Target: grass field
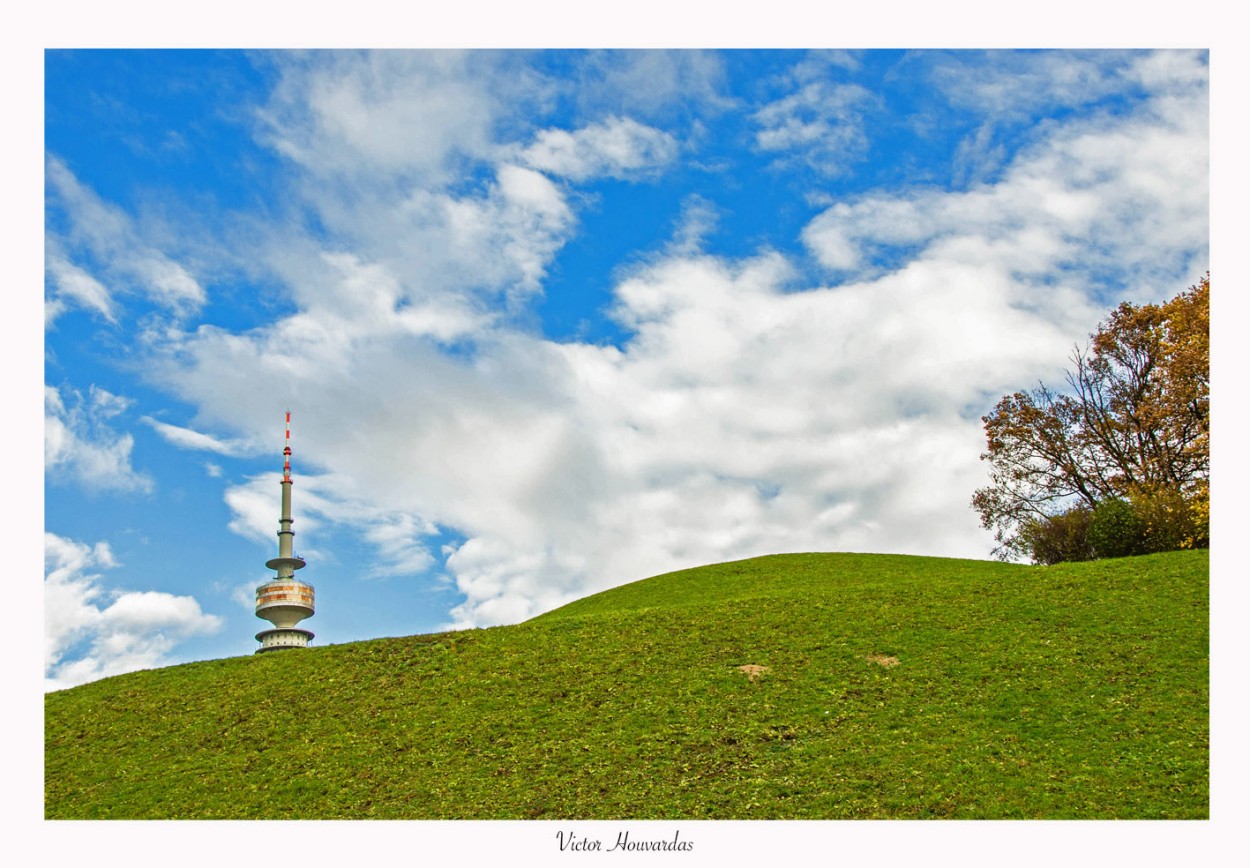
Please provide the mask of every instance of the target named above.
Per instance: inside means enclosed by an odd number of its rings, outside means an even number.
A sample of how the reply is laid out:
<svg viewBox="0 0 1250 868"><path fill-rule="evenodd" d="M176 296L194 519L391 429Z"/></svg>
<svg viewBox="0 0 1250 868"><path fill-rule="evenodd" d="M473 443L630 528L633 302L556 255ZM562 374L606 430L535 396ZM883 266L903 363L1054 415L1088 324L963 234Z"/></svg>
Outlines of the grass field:
<svg viewBox="0 0 1250 868"><path fill-rule="evenodd" d="M1206 551L1179 553L1049 567L899 556L832 554L779 555L667 574L596 595L516 626L380 640L183 665L111 678L45 697L45 811L48 818L772 819L793 818L1203 818L1208 816L1208 563Z"/></svg>

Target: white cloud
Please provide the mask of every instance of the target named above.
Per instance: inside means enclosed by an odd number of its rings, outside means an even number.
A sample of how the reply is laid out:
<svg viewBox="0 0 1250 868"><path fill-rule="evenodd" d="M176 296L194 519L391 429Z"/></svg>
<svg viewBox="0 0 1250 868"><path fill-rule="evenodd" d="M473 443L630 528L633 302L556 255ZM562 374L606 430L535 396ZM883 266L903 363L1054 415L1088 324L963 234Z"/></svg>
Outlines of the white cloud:
<svg viewBox="0 0 1250 868"><path fill-rule="evenodd" d="M297 554L314 560L326 557L315 545L320 530L331 524L343 527L374 548L376 554L368 568L361 571L362 578L416 574L435 564L424 538L437 534L436 526L418 515L384 508L360 496L352 482L342 477L301 472L296 465L292 495ZM278 519L280 473L259 475L226 490L225 499L233 514L229 527L238 534L266 545L274 545Z"/></svg>
<svg viewBox="0 0 1250 868"><path fill-rule="evenodd" d="M85 399L78 391L70 390L68 403L57 388L45 385L45 473L52 482L73 482L91 488L125 491L133 490L148 492L154 487L150 476L131 467L131 454L134 443L131 434L116 434L108 424L108 420L124 412L130 402L93 385Z"/></svg>
<svg viewBox="0 0 1250 868"><path fill-rule="evenodd" d="M759 109L753 117L757 125L756 144L762 150L782 153L782 160L799 159L818 171L828 175L840 175L865 154L868 143L863 120L864 109L877 101L871 92L856 84L837 84L826 81L812 81L801 85L798 90Z"/></svg>
<svg viewBox="0 0 1250 868"><path fill-rule="evenodd" d="M460 627L525 618L575 596L665 569L771 551L849 549L976 555L987 547L970 509L953 522L950 504L917 496L926 491L970 492L979 482L980 424L957 410L1029 376L1038 354L1067 352L1060 330L1010 306L1012 282L999 271L961 267L838 289L783 292L791 273L781 257L768 256L734 266L709 258L671 258L621 284L619 317L637 332L624 350L500 334L470 360L451 360L384 337L362 345L352 358L354 382L371 384L368 390L339 385L329 363L310 359L299 369L301 454L335 470L337 481L297 472L297 512L305 530L332 521L349 526L376 547L382 571L408 572L430 563L421 536L439 523L467 537L446 563L466 601L452 616ZM274 538L276 474L233 489L227 495L239 531L268 543ZM223 377L234 364L193 343L185 347L201 367L184 380L210 412L225 414L238 396ZM255 344L242 358L265 359L265 344ZM195 388L210 381L221 402ZM239 382L266 377L254 365Z"/></svg>
<svg viewBox="0 0 1250 868"><path fill-rule="evenodd" d="M117 319L115 305L107 288L84 270L76 266L56 251L56 244L53 240L48 246L46 264L47 278L54 293L45 306L45 325L49 326L70 305L96 311L109 323L116 323Z"/></svg>
<svg viewBox="0 0 1250 868"><path fill-rule="evenodd" d="M1056 129L1019 155L996 183L957 193L929 188L887 194L871 193L833 206L811 222L802 236L819 261L834 271L871 274L893 266L894 259L952 261L999 266L1024 279L1027 286L1061 276L1049 298L1035 286L1029 293L1055 309L1080 300L1082 281L1095 288L1110 272L1133 293L1152 292L1160 285L1186 285L1206 268L1206 240L1208 232L1207 127L1205 89L1196 85L1186 88L1187 99L1179 103L1169 94L1149 102L1128 118L1081 120ZM1093 303L1107 303L1095 293Z"/></svg>
<svg viewBox="0 0 1250 868"><path fill-rule="evenodd" d="M222 624L220 617L203 612L195 598L151 591L111 591L102 586L96 569L112 569L118 566L107 543L97 543L93 546L45 532L45 690L57 690L109 676L176 663L170 655L179 642L189 637L216 632Z"/></svg>
<svg viewBox="0 0 1250 868"><path fill-rule="evenodd" d="M595 177L629 178L654 171L670 163L677 155L677 142L668 133L639 123L629 118L611 117L604 121L587 126L573 132L560 129L547 129L538 133L535 142L522 152L521 160L533 168L579 181Z"/></svg>
<svg viewBox="0 0 1250 868"><path fill-rule="evenodd" d="M93 582L97 575L83 575L84 571L93 568L112 568L118 566L108 544L103 542L90 546L51 534L45 534L45 667L50 666L58 659L62 650L73 642L98 616L98 610L90 604L84 592Z"/></svg>
<svg viewBox="0 0 1250 868"><path fill-rule="evenodd" d="M322 219L339 238L327 246L284 244L278 235L266 240L258 255L267 259L290 289L303 314L283 321L284 339L276 344L294 355L332 353L350 367L345 354L359 341L381 333L427 336L443 342L453 342L488 327L539 291L549 263L572 230L576 218L556 184L533 169L504 164L494 169L493 179L479 191L462 196L431 190L415 190L401 197L388 193L356 207L326 194L317 203Z"/></svg>
<svg viewBox="0 0 1250 868"><path fill-rule="evenodd" d="M1208 77L1204 51L1061 51L920 52L911 54L909 75L927 77L950 104L982 118L975 131L961 143L955 167L956 178L963 182L979 182L999 171L1007 154L1003 139L1021 134L1027 139L1049 137L1049 124L1036 124L1038 114L1074 109L1110 119L1124 110L1119 100L1131 102L1147 94L1154 111L1162 111L1171 100L1183 105L1186 114L1192 114L1196 95L1206 93Z"/></svg>
<svg viewBox="0 0 1250 868"><path fill-rule="evenodd" d="M568 238L576 222L564 192L548 178L530 168L506 163L484 166L481 182L468 190L451 191L432 185L363 184L346 197L333 185L308 184L299 192L330 240L313 241L302 234L303 214L285 223L257 225L250 241L249 260L263 264L286 286L307 317L290 322L295 347L314 341L328 347L365 329L388 328L451 342L486 327L539 291L551 259Z"/></svg>
<svg viewBox="0 0 1250 868"><path fill-rule="evenodd" d="M378 558L370 575L408 575L420 573L432 566L435 562L427 546L420 541L421 537L433 534L436 529L429 523L407 514L373 515L356 520L363 526L363 537L377 548Z"/></svg>
<svg viewBox="0 0 1250 868"><path fill-rule="evenodd" d="M1023 52L990 50L983 52L920 53L913 56L916 61L931 66L928 75L952 104L998 119L1028 118L1038 111L1058 106L1080 106L1123 91L1126 75L1133 75L1129 70L1138 59L1134 54L1122 51L1039 51Z"/></svg>
<svg viewBox="0 0 1250 868"><path fill-rule="evenodd" d="M440 185L450 181L464 159L480 159L493 148L493 129L500 115L511 112L524 113L541 94L543 85L509 53L434 50L426 51L310 52L283 54L277 61L281 78L268 104L258 111L264 141L317 176L340 176L362 181L378 175L407 177L421 184Z"/></svg>
<svg viewBox="0 0 1250 868"><path fill-rule="evenodd" d="M244 484L232 486L226 491L224 498L233 515L228 527L235 533L261 543L274 544L279 514L276 506L281 474L266 474L254 477ZM309 517L311 511L303 501L302 492L299 514L299 528L296 532L297 539L306 526L317 527L317 519Z"/></svg>
<svg viewBox="0 0 1250 868"><path fill-rule="evenodd" d="M516 164L520 139L529 139L535 112L552 86L525 66L524 57L513 52L387 51L285 54L277 61L281 81L260 113L263 139L297 164L284 220L257 222L242 240L246 264L264 263L310 316L297 324L304 338L329 343L344 326L357 334L362 304L369 305L369 327L385 320L410 332L453 342L493 321L502 297L511 310L537 291L552 254L565 242L575 220L562 192L540 173ZM323 228L323 238L313 241L303 232L310 220Z"/></svg>
<svg viewBox="0 0 1250 868"><path fill-rule="evenodd" d="M723 58L716 51L680 50L633 50L593 51L580 59L573 83L569 85L573 97L585 113L596 115L604 110L648 117L668 117L679 110L704 113L724 111L734 105L734 100L722 93L726 78Z"/></svg>
<svg viewBox="0 0 1250 868"><path fill-rule="evenodd" d="M695 255L701 252L705 238L715 230L722 214L714 203L697 194L690 194L682 203L681 213L673 234L673 238L667 250L670 255Z"/></svg>
<svg viewBox="0 0 1250 868"><path fill-rule="evenodd" d="M141 420L150 426L166 441L180 448L212 452L229 456L239 455L248 450L248 445L238 441L224 441L191 429L161 422L145 415ZM220 468L216 468L217 472L210 475L220 475Z"/></svg>
<svg viewBox="0 0 1250 868"><path fill-rule="evenodd" d="M136 288L156 304L177 315L183 316L197 311L206 301L206 293L197 280L182 266L145 240L146 236L122 210L100 199L92 190L80 183L71 170L60 159L49 157L46 167L49 208L54 209L67 225L48 231L49 243L48 274L58 293L53 302L64 304L67 298L101 313L111 321L116 319L115 294ZM88 271L82 260L91 260L106 279L100 281Z"/></svg>
<svg viewBox="0 0 1250 868"><path fill-rule="evenodd" d="M477 226L493 227L497 240L502 240L508 268L518 271L517 288L527 291L536 291L545 273L546 265L564 242L574 218L562 195L553 183L538 172L516 166L504 166L499 169L497 181L501 197L484 207L476 208Z"/></svg>
<svg viewBox="0 0 1250 868"><path fill-rule="evenodd" d="M953 163L952 176L958 186L964 187L985 182L991 179L994 172L998 171L1007 158L1007 149L1002 142L995 139L996 128L992 121L984 121L971 136L964 139L958 146Z"/></svg>

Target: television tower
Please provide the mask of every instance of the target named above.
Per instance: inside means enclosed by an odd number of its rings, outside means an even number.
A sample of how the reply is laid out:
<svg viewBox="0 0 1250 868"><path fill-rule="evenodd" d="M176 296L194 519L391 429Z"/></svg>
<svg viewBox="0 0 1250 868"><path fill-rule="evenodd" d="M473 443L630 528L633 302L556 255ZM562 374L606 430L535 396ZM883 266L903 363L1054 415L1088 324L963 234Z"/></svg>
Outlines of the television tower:
<svg viewBox="0 0 1250 868"><path fill-rule="evenodd" d="M314 587L294 577L294 571L305 567L305 561L294 555L291 509L290 434L290 410L286 414L286 440L283 469L278 557L266 561L266 567L277 572L276 576L256 589L256 617L272 622L273 628L261 631L254 637L262 644L256 653L282 649L306 647L315 634L294 625L314 614Z"/></svg>

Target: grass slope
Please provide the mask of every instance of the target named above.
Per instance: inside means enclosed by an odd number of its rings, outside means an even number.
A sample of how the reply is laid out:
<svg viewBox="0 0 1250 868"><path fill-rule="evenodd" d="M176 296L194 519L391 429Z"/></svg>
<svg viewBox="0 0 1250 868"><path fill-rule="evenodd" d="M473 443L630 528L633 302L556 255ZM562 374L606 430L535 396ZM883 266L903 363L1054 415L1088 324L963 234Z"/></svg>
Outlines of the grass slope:
<svg viewBox="0 0 1250 868"><path fill-rule="evenodd" d="M1199 818L1208 816L1208 560L1199 552L1047 567L899 556L820 554L774 556L663 575L590 597L517 626L374 641L190 664L107 679L45 697L46 815L50 818L545 818L584 819L919 818Z"/></svg>

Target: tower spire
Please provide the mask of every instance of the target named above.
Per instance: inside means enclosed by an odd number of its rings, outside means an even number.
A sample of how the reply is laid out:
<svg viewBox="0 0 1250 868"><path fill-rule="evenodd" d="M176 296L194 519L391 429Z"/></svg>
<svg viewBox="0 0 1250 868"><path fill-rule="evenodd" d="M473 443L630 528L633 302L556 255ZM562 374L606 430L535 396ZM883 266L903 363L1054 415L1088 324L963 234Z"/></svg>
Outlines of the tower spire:
<svg viewBox="0 0 1250 868"><path fill-rule="evenodd" d="M314 636L313 632L294 626L314 614L314 590L311 585L295 578L295 571L306 566L305 561L294 554L291 506L291 492L293 483L290 467L290 409L286 413L285 445L283 451L283 473L281 481L281 509L278 534L279 542L278 556L267 561L265 566L278 574L256 589L256 616L269 621L275 626L256 634L256 639L262 643L257 653L284 648L305 647Z"/></svg>
<svg viewBox="0 0 1250 868"><path fill-rule="evenodd" d="M285 414L285 421L286 425L285 432L285 446L283 452L284 457L283 482L286 483L291 481L290 472L290 458L291 454L290 441L290 412L288 408Z"/></svg>

